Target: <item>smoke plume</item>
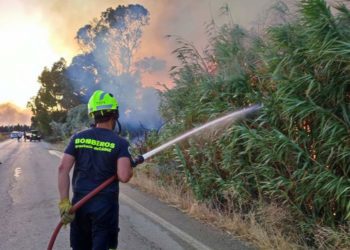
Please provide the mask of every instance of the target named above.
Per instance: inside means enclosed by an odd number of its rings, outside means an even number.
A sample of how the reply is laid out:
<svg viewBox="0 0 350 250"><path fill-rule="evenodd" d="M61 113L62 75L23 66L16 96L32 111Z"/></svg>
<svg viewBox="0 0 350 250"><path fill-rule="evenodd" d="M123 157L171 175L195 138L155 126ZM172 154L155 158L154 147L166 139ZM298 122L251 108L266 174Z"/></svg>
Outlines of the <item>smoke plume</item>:
<svg viewBox="0 0 350 250"><path fill-rule="evenodd" d="M25 124L30 125L31 113L30 111L26 109L22 109L11 103L2 103L4 104L0 104L0 126L13 125L21 124L21 125Z"/></svg>
<svg viewBox="0 0 350 250"><path fill-rule="evenodd" d="M146 72L151 73L165 70L166 66L166 61L161 59L158 59L153 56L149 57L146 57L140 60L135 63L136 68L142 71L142 72Z"/></svg>

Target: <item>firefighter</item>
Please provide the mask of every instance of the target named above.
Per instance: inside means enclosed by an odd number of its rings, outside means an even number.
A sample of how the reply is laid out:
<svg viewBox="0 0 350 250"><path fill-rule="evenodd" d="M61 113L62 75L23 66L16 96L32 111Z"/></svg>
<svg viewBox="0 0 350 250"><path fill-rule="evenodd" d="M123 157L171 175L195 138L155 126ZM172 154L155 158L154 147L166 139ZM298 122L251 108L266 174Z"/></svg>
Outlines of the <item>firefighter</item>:
<svg viewBox="0 0 350 250"><path fill-rule="evenodd" d="M118 198L119 190L119 182L125 183L129 181L133 174L132 168L144 160L142 156L138 156L135 160L132 160L129 150L129 143L124 139L115 134L113 131L118 121L119 114L118 109L118 103L112 94L98 90L93 93L88 103L88 111L95 121L95 126L74 135L66 148L58 170L58 187L60 196L59 209L61 216L61 220L65 225L71 222L70 229L70 244L73 250L84 249L84 250L93 249L104 250L117 248L119 227L118 228L119 206ZM73 205L91 191L113 175L117 175L117 181L107 187L85 204L74 214L70 214L69 211ZM71 203L69 198L70 180L69 173L73 167L73 197Z"/></svg>

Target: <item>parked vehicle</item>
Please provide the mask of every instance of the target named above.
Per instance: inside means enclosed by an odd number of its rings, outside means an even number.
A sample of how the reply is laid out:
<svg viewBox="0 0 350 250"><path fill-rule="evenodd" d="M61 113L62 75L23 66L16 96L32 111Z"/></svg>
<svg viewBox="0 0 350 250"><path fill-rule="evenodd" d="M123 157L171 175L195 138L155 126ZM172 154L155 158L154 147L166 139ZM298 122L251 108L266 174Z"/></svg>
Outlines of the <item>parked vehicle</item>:
<svg viewBox="0 0 350 250"><path fill-rule="evenodd" d="M18 139L18 137L22 137L22 132L16 131L12 131L10 135L10 138L13 139L15 138Z"/></svg>
<svg viewBox="0 0 350 250"><path fill-rule="evenodd" d="M38 130L31 130L29 137L29 140L32 141L39 141L40 143L41 139L41 135L40 137Z"/></svg>

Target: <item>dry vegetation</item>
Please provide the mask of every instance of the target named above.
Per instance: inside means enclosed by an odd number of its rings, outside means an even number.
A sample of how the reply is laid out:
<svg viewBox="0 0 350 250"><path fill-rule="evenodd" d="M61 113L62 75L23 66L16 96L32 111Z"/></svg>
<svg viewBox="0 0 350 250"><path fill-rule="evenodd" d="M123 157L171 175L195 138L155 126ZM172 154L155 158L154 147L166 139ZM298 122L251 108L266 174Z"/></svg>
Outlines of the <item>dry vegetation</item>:
<svg viewBox="0 0 350 250"><path fill-rule="evenodd" d="M162 201L203 222L208 223L232 235L238 239L249 243L260 249L306 249L307 247L295 244L297 238L299 237L297 232L293 232L291 226L293 222L291 217L287 210L275 204L268 204L256 210L245 213L226 213L213 208L209 208L205 203L201 203L197 201L190 190L184 186L180 186L174 183L170 183L166 186L159 184L157 174L151 164L146 164L148 165L138 168L130 183L143 191L147 192L156 196Z"/></svg>
<svg viewBox="0 0 350 250"><path fill-rule="evenodd" d="M5 140L9 138L9 137L8 133L4 134L6 133L0 133L0 142Z"/></svg>

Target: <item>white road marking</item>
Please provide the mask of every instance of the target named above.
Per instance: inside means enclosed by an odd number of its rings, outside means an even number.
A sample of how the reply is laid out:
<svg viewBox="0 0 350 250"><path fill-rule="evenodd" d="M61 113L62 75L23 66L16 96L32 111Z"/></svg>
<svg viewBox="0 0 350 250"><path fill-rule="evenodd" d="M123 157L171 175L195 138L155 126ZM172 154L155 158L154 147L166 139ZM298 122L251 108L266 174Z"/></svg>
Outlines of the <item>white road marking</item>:
<svg viewBox="0 0 350 250"><path fill-rule="evenodd" d="M161 225L165 228L173 233L196 249L207 250L211 250L211 249L183 231L165 220L152 212L135 201L128 197L122 193L120 193L119 196L122 201L128 204L136 209L140 212L152 219Z"/></svg>
<svg viewBox="0 0 350 250"><path fill-rule="evenodd" d="M196 249L205 250L210 250L212 249L195 239L191 236L175 226L165 220L152 212L124 194L120 192L119 196L122 201L128 204L133 207L137 210L155 221L171 232L176 235L181 239ZM63 153L53 150L49 150L49 153L56 156L59 158L63 157Z"/></svg>
<svg viewBox="0 0 350 250"><path fill-rule="evenodd" d="M21 174L22 172L21 168L15 168L14 175L17 179Z"/></svg>
<svg viewBox="0 0 350 250"><path fill-rule="evenodd" d="M54 150L49 150L49 153L58 157L58 158L62 158L63 154L64 153Z"/></svg>

